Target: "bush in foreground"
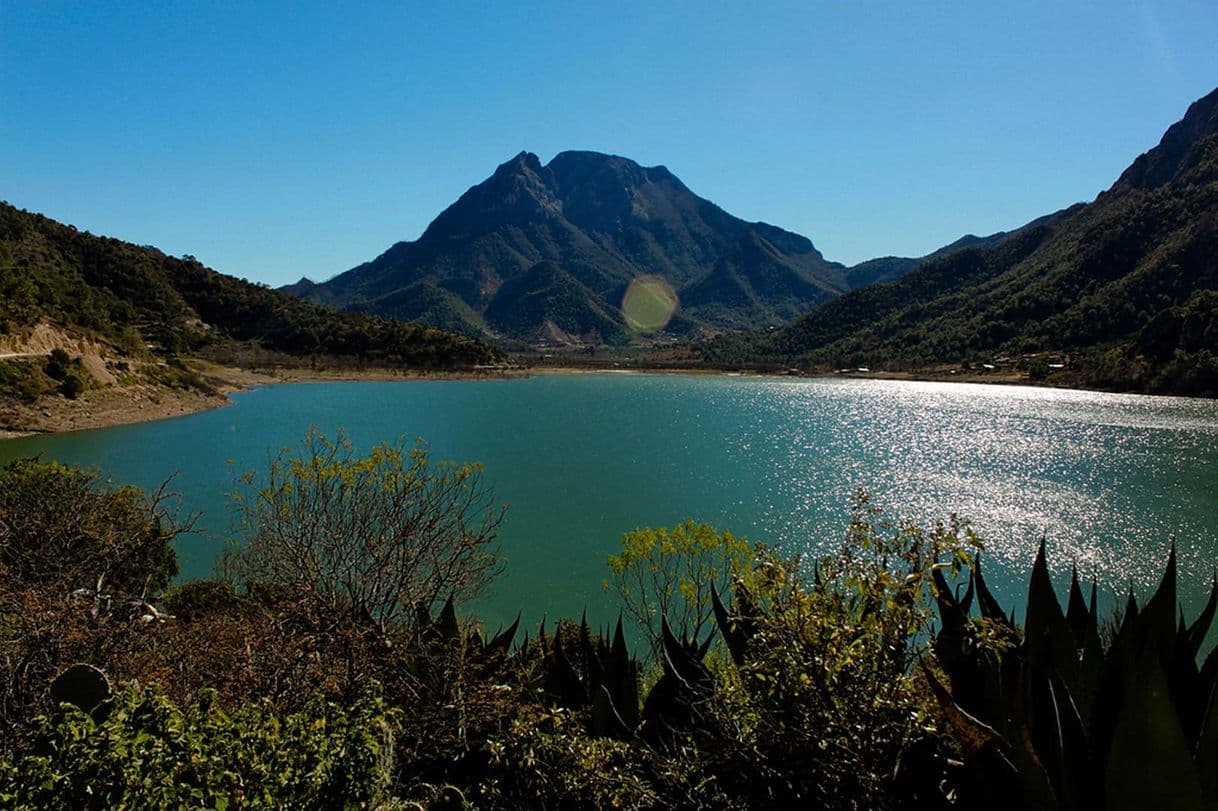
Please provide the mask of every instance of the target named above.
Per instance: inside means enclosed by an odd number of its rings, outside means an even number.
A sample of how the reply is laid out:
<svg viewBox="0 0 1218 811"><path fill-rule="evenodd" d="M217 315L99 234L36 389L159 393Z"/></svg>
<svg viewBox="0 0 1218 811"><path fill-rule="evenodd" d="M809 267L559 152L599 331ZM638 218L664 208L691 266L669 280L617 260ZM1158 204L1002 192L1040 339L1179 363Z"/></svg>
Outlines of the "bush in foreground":
<svg viewBox="0 0 1218 811"><path fill-rule="evenodd" d="M317 701L304 712L278 717L256 704L228 713L222 710L213 692L187 708L178 708L156 688L127 687L92 716L68 704L40 724L33 745L10 763L0 762L0 805L10 808L57 809L160 808L289 808L312 809L374 806L386 799L390 787L396 717L377 696L365 696L345 707Z"/></svg>

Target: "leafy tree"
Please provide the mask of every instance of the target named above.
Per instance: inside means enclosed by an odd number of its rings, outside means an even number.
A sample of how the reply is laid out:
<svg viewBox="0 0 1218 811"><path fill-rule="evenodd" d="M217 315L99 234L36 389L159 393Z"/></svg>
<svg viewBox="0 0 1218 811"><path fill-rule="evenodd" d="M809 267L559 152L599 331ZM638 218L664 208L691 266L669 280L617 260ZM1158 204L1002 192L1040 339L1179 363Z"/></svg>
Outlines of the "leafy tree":
<svg viewBox="0 0 1218 811"><path fill-rule="evenodd" d="M25 583L62 583L66 588L105 586L133 593L158 594L179 571L172 541L191 527L190 519L179 522L171 508L173 500L164 484L149 495L134 487L100 484L98 473L32 459L18 459L0 468L0 564L5 575Z"/></svg>
<svg viewBox="0 0 1218 811"><path fill-rule="evenodd" d="M737 609L723 625L739 672L738 687L723 702L731 718L754 719L742 741L747 758L757 758L746 770L761 769L783 777L770 799L811 802L822 808L892 807L897 797L917 796L919 808L944 801L937 788L945 765L942 736L935 727L935 707L914 669L918 657L926 654L935 615L936 570L960 571L980 544L967 525L952 519L928 530L914 524L889 522L861 492L856 498L846 539L838 553L820 559L811 574L799 559L783 560L769 555L737 586Z"/></svg>
<svg viewBox="0 0 1218 811"><path fill-rule="evenodd" d="M753 559L752 549L746 540L726 531L720 532L710 525L688 519L672 528L641 528L624 534L621 539L621 553L607 557L611 575L603 584L616 595L627 614L647 637L655 653L660 652L661 618L687 635L696 636L712 621L711 588L727 591L733 577L742 573Z"/></svg>
<svg viewBox="0 0 1218 811"><path fill-rule="evenodd" d="M284 448L272 459L264 482L247 473L235 497L245 535L241 547L230 553L228 565L245 584L301 590L328 610L371 621L384 628L409 619L418 606L430 607L443 597L473 598L487 586L501 567L496 541L504 510L496 506L478 464L431 463L424 445L380 444L362 458L342 433L333 442L314 429L296 449Z"/></svg>

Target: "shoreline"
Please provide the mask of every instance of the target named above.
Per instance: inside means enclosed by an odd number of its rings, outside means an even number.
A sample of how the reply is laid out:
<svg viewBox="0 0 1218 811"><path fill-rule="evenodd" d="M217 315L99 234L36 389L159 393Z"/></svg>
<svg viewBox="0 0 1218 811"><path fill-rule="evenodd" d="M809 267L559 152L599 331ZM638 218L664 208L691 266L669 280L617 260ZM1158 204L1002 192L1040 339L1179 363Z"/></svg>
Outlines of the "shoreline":
<svg viewBox="0 0 1218 811"><path fill-rule="evenodd" d="M414 369L373 368L364 370L316 369L293 367L266 369L246 369L224 366L200 359L191 359L188 363L193 370L204 376L215 392L210 393L196 389L179 389L149 384L114 386L88 390L75 400L63 398L44 398L32 404L12 404L12 416L0 430L0 441L32 436L68 433L159 421L225 407L233 403L230 394L270 385L316 382L483 380L529 377L530 371L518 368L434 371Z"/></svg>
<svg viewBox="0 0 1218 811"><path fill-rule="evenodd" d="M192 389L174 389L146 384L89 390L76 400L61 399L16 406L8 427L0 427L0 441L38 435L66 433L158 421L225 407L234 403L228 395L263 386L318 382L389 382L524 379L535 376L565 376L585 374L646 374L838 380L885 380L1013 386L1145 396L1185 396L1104 391L1048 381L1035 381L1018 374L946 374L939 372L798 373L770 370L732 370L708 367L622 367L549 364L478 370L433 371L413 369L372 368L363 370L290 367L267 369L243 369L195 359L189 362L215 388L214 394Z"/></svg>

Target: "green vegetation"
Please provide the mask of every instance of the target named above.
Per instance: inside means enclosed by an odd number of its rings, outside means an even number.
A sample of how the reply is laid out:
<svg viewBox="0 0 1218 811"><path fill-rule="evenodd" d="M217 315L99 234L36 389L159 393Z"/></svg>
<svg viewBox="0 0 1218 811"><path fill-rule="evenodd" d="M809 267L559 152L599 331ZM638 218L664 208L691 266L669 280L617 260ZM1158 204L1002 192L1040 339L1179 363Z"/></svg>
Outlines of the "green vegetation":
<svg viewBox="0 0 1218 811"><path fill-rule="evenodd" d="M1157 593L1143 606L1132 599L1109 632L1074 580L1064 612L1052 590L1044 549L1034 564L1024 627L1003 612L982 578L977 537L955 518L929 529L889 521L861 495L839 550L816 561L784 557L698 523L629 533L609 568L626 608L657 646L642 663L630 654L621 618L611 631L565 620L524 633L517 623L491 636L458 617L452 593L475 597L494 569L495 510L472 467L431 464L423 450L384 445L363 456L315 434L243 484L246 538L227 558L227 575L172 587L174 536L189 528L168 512L164 495L102 484L93 473L27 460L0 468L0 802L7 807L785 808L892 809L1209 807L1218 801L1218 750L1214 703L1218 653L1199 660L1218 602L1218 589L1196 621L1178 620L1174 555Z"/></svg>
<svg viewBox="0 0 1218 811"><path fill-rule="evenodd" d="M522 275L506 283L487 308L485 315L487 321L506 334L525 337L544 338L549 323L574 337L589 336L589 343L622 344L628 339L630 332L623 324L614 307L608 306L583 285L552 262L539 262Z"/></svg>
<svg viewBox="0 0 1218 811"><path fill-rule="evenodd" d="M10 398L20 403L29 404L37 401L40 397L54 393L57 389L57 382L45 372L45 363L40 359L20 358L0 359L0 397Z"/></svg>
<svg viewBox="0 0 1218 811"><path fill-rule="evenodd" d="M520 153L440 213L418 240L394 244L376 258L320 284L296 284L286 289L310 301L393 317L405 317L448 328L539 343L550 337L538 330L548 322L588 344L627 344L641 323L631 324L620 308L631 280L658 275L676 293L680 316L667 328L670 335L780 323L847 289L846 267L825 260L808 239L763 223L749 223L698 197L664 167L644 167L623 157L584 151L558 153L545 167L533 153ZM665 302L665 317L671 314L671 302Z"/></svg>
<svg viewBox="0 0 1218 811"><path fill-rule="evenodd" d="M474 597L488 585L500 566L495 540L504 510L497 509L476 465L431 464L424 447L381 444L366 457L358 457L344 435L332 442L313 430L296 450L284 449L271 461L264 483L251 473L243 477L244 490L235 497L246 535L227 558L227 568L245 584L301 589L319 601L318 610L374 620L382 628L399 623L402 614L423 606L430 607L449 595L462 600Z"/></svg>
<svg viewBox="0 0 1218 811"><path fill-rule="evenodd" d="M1214 702L1218 680L1218 651L1197 664L1218 606L1218 581L1202 613L1187 625L1179 612L1174 547L1158 590L1141 608L1132 593L1109 638L1097 613L1094 586L1088 603L1074 575L1064 613L1051 584L1043 542L1031 576L1025 626L1016 627L989 592L979 566L974 566L966 594L960 599L942 583L937 593L943 626L935 641L936 660L948 677L950 692L927 673L948 720L961 742L965 762L963 783L974 800L992 808L1060 807L1065 808L1205 808L1218 801L1218 716ZM969 615L975 597L981 617Z"/></svg>
<svg viewBox="0 0 1218 811"><path fill-rule="evenodd" d="M1048 352L1062 357L1062 369L1046 371L1048 381L1124 390L1211 395L1218 391L1218 336L1213 299L1218 277L1213 257L1218 250L1218 94L1218 90L1191 106L1184 119L1169 130L1160 145L1139 158L1110 189L1093 201L1036 221L998 240L929 260L894 282L851 291L773 333L723 337L705 347L704 360L721 365L760 363L816 368L914 369L942 363L962 365L1009 356L1016 365L1037 362L1032 356Z"/></svg>
<svg viewBox="0 0 1218 811"><path fill-rule="evenodd" d="M375 696L361 697L346 707L318 701L300 712L279 716L264 705L247 705L226 713L214 693L206 692L193 704L181 710L157 688L128 687L106 702L105 712L89 714L69 705L56 715L43 718L33 733L38 745L11 762L0 761L0 803L10 808L64 809L153 808L287 808L316 809L382 806L388 796L396 716Z"/></svg>
<svg viewBox="0 0 1218 811"><path fill-rule="evenodd" d="M651 645L657 656L661 651L660 619L664 619L686 636L699 637L712 620L712 590L727 591L734 579L751 567L754 552L747 542L727 532L717 532L714 527L688 520L672 528L642 528L624 534L621 540L622 552L607 559L611 575L603 585L617 596L623 609Z"/></svg>
<svg viewBox="0 0 1218 811"><path fill-rule="evenodd" d="M389 364L425 368L464 367L501 360L500 353L474 340L426 327L312 305L287 294L212 271L191 257L173 258L157 250L83 232L41 216L0 203L0 321L10 333L45 320L103 341L130 355L209 354L236 360L256 349L296 359L327 355L352 362Z"/></svg>

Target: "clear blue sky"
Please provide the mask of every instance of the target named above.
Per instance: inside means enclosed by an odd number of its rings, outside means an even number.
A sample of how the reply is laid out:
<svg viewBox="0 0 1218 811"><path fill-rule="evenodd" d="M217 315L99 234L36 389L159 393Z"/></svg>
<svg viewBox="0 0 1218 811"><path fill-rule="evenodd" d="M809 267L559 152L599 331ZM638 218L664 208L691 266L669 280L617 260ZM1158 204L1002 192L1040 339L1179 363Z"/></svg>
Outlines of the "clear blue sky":
<svg viewBox="0 0 1218 811"><path fill-rule="evenodd" d="M695 191L743 218L764 220L809 236L828 258L851 263L878 255L921 255L962 235L1005 229L1098 193L1194 101L1218 85L1218 2L1102 1L997 3L868 2L764 4L545 3L317 4L235 2L65 3L4 0L0 5L0 198L91 231L198 257L218 270L278 285L305 275L324 279L378 254L395 241L415 238L444 206L523 148L547 160L562 149L598 149L669 167Z"/></svg>

